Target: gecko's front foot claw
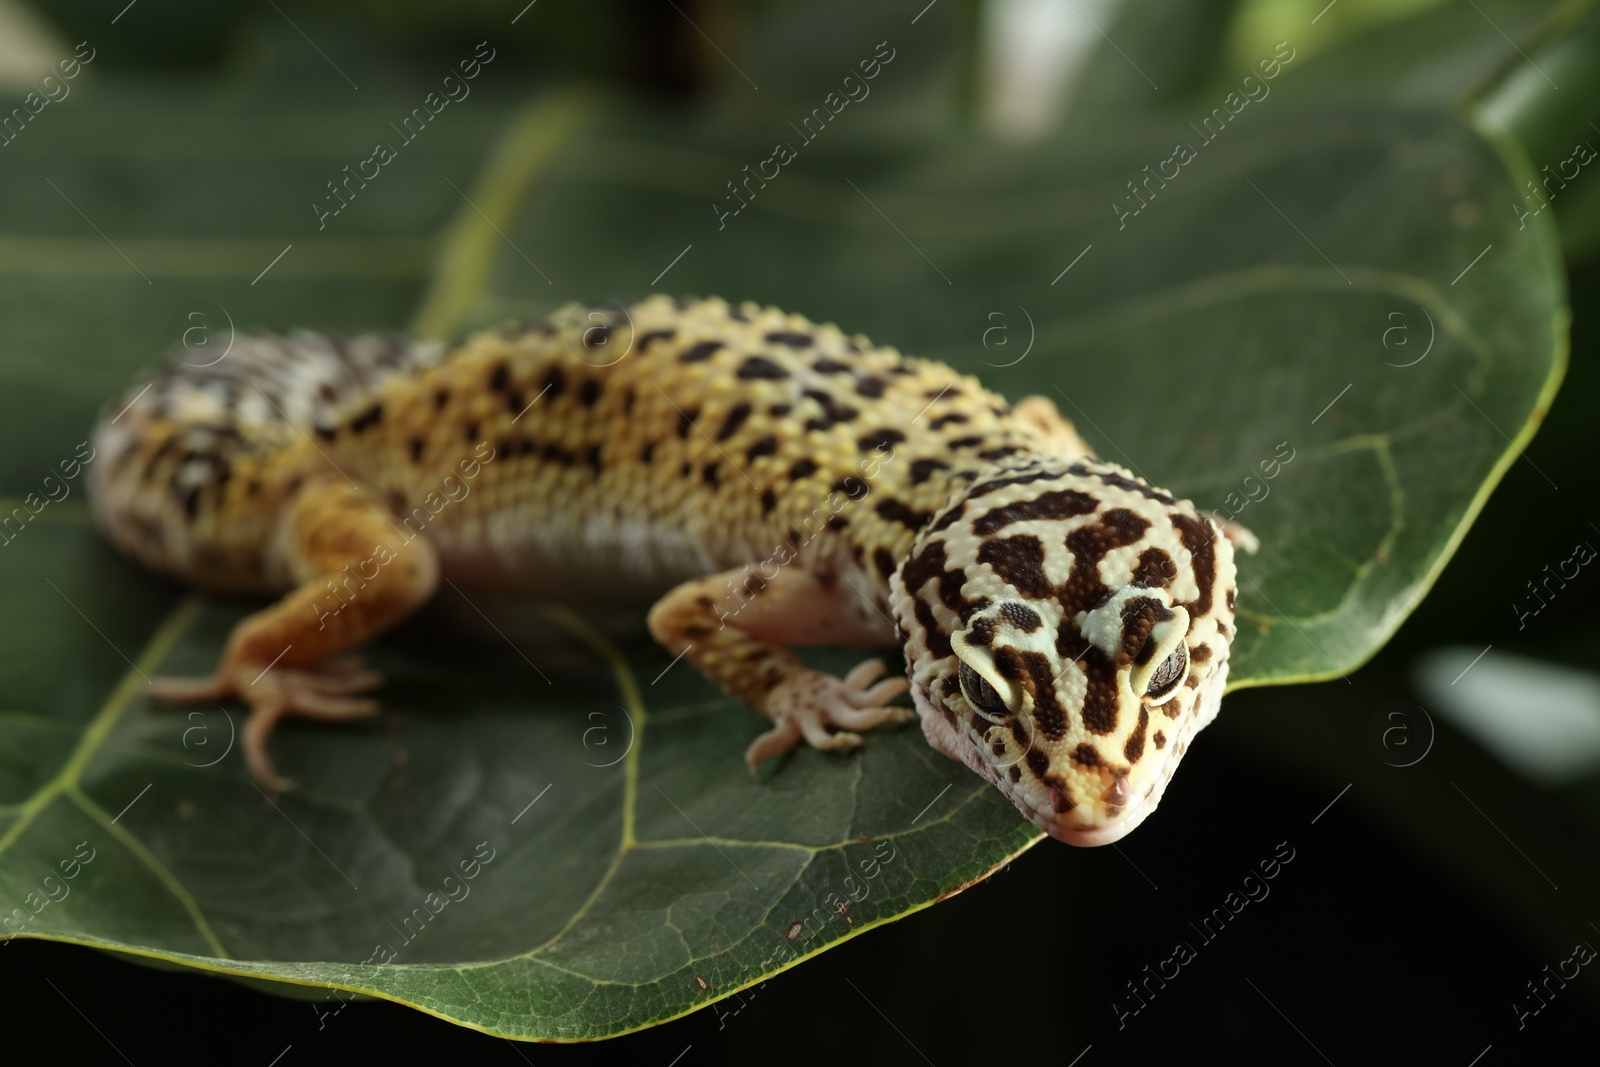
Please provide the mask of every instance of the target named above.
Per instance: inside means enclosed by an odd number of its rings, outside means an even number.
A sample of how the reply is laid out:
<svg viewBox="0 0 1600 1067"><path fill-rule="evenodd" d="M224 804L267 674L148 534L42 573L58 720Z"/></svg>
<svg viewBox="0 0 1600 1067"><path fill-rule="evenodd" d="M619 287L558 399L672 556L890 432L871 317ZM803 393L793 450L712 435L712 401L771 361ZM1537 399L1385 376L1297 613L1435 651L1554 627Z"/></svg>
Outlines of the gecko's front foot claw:
<svg viewBox="0 0 1600 1067"><path fill-rule="evenodd" d="M267 750L267 741L279 720L295 716L326 721L344 721L376 714L378 701L353 696L378 686L383 680L380 673L366 670L355 656L327 661L315 670L238 664L207 678L155 678L147 690L153 699L175 702L241 700L251 709L241 732L242 751L248 771L271 794L294 787L292 781L278 776Z"/></svg>
<svg viewBox="0 0 1600 1067"><path fill-rule="evenodd" d="M812 669L798 674L771 690L765 701L764 712L775 722L773 728L755 739L746 751L746 763L752 774L763 759L792 749L802 737L813 748L825 750L858 748L863 742L859 734L851 731L871 728L883 722L903 723L916 716L912 709L885 706L889 700L909 689L909 682L902 677L873 682L886 671L883 662L872 658L856 666L841 679ZM831 733L829 727L844 728Z"/></svg>

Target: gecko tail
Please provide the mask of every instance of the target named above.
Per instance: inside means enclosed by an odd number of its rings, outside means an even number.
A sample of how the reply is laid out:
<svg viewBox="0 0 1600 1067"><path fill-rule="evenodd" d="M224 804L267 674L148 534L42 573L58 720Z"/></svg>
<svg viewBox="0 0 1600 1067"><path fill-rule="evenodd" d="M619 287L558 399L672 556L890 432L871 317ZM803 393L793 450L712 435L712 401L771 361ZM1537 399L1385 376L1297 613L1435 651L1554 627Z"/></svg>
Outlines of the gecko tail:
<svg viewBox="0 0 1600 1067"><path fill-rule="evenodd" d="M162 365L141 377L103 411L91 435L87 484L94 521L118 548L151 570L212 591L257 594L279 591L292 581L272 549L280 512L306 476L305 464L292 461L348 406L360 403L390 380L442 361L444 344L371 333L351 338L298 330L287 335L236 335L215 355L214 345L199 353L176 345Z"/></svg>

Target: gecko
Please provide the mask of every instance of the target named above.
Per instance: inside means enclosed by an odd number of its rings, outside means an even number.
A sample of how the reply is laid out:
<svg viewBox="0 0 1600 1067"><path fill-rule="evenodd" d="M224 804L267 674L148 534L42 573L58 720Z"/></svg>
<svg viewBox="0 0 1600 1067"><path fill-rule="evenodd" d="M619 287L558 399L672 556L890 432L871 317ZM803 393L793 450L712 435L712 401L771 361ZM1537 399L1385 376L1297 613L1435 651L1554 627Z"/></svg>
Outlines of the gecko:
<svg viewBox="0 0 1600 1067"><path fill-rule="evenodd" d="M974 770L1050 836L1079 846L1115 842L1151 814L1196 733L1215 718L1225 688L1237 597L1232 533L1193 506L1096 455L1046 396L1009 401L941 362L914 357L771 306L655 296L628 305L568 306L545 318L477 332L454 344L384 335L238 335L223 358L198 366L180 352L109 405L92 433L91 505L96 524L120 551L151 570L204 592L279 598L236 625L211 676L152 679L147 691L158 701L240 701L249 708L240 744L247 771L267 789L291 788L270 760L269 735L287 717L339 723L375 714L380 677L354 651L414 613L441 584L606 608L637 606L663 649L771 721L746 749L748 767L795 748L854 750L866 729L918 719L930 747ZM839 677L808 667L794 648L819 644L904 649L904 678L873 657ZM890 703L909 689L914 708Z"/></svg>

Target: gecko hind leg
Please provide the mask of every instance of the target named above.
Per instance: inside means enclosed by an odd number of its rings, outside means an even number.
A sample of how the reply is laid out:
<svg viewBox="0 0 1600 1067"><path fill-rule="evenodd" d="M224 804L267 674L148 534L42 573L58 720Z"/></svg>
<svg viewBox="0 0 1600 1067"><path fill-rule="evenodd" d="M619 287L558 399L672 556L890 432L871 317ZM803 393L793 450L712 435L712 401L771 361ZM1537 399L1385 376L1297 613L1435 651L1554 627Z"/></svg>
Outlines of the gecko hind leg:
<svg viewBox="0 0 1600 1067"><path fill-rule="evenodd" d="M355 696L382 683L382 675L363 668L358 658L343 654L403 620L432 594L438 580L437 556L431 544L396 527L386 504L374 494L332 477L309 482L285 508L277 543L299 585L278 602L242 620L232 631L216 673L204 678L155 678L147 690L154 699L177 702L240 700L251 709L242 732L242 751L251 776L274 792L292 785L277 775L267 750L267 739L280 720L290 717L342 722L376 713L378 702Z"/></svg>

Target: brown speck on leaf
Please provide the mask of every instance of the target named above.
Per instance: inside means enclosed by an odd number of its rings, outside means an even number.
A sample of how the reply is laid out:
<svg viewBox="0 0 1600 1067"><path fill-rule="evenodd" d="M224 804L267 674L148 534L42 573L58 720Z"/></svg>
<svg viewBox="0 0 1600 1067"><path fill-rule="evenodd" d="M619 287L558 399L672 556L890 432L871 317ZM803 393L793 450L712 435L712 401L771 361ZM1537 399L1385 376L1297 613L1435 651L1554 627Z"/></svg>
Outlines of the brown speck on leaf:
<svg viewBox="0 0 1600 1067"><path fill-rule="evenodd" d="M177 804L177 812L180 817L186 819L192 818L198 810L192 800L184 799Z"/></svg>
<svg viewBox="0 0 1600 1067"><path fill-rule="evenodd" d="M704 978L697 974L694 977L696 983L701 991L706 991L709 989L709 985Z"/></svg>
<svg viewBox="0 0 1600 1067"><path fill-rule="evenodd" d="M792 941L796 940L804 929L804 923L800 921L794 921L787 929L784 936L787 941Z"/></svg>
<svg viewBox="0 0 1600 1067"><path fill-rule="evenodd" d="M853 926L853 921L849 915L848 904L845 900L841 900L836 903L835 908L840 917L844 918L848 926Z"/></svg>
<svg viewBox="0 0 1600 1067"><path fill-rule="evenodd" d="M391 751L391 760L396 767L402 767L409 761L409 751L403 747L397 747Z"/></svg>

